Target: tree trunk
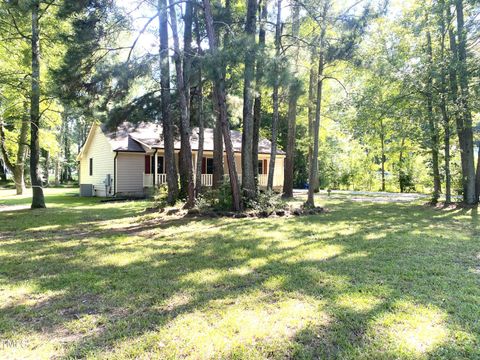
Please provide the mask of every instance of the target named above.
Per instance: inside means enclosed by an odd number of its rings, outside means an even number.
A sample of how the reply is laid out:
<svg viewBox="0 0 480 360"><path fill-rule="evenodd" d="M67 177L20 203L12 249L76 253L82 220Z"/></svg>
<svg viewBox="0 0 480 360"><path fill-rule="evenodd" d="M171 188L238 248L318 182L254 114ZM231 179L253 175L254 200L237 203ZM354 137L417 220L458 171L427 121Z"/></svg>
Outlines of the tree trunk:
<svg viewBox="0 0 480 360"><path fill-rule="evenodd" d="M216 113L215 120L216 118L215 125L213 131L213 165L212 184L213 188L218 188L222 185L224 178L224 142L222 130L221 112L218 106L218 97L215 86L214 86L212 90L213 104L215 115Z"/></svg>
<svg viewBox="0 0 480 360"><path fill-rule="evenodd" d="M440 61L441 65L440 74L440 111L442 115L442 119L444 130L444 159L445 181L445 204L451 204L451 182L450 159L450 121L447 109L447 77L445 65L445 49L446 33L445 2L444 0L439 0L441 16L439 21L440 23Z"/></svg>
<svg viewBox="0 0 480 360"><path fill-rule="evenodd" d="M216 115L216 121L214 129L213 167L213 172L212 179L214 188L218 188L222 185L224 178L224 141L222 127L221 110L218 108L217 103L218 96L214 87L212 93L214 98L213 102ZM223 38L223 44L225 48L229 44L231 17L231 0L225 0L225 17L224 22L225 26L225 30ZM222 78L225 82L226 74L226 65L224 60L222 58L220 68ZM225 99L226 97L226 88L225 90Z"/></svg>
<svg viewBox="0 0 480 360"><path fill-rule="evenodd" d="M8 170L12 173L17 195L22 195L25 190L25 163L27 144L28 133L30 121L28 114L28 103L24 102L24 112L18 140L18 145L15 164L12 163L5 147L5 137L3 123L0 121L0 150L3 161Z"/></svg>
<svg viewBox="0 0 480 360"><path fill-rule="evenodd" d="M167 200L169 204L173 205L177 199L178 193L178 182L177 171L175 161L173 123L170 114L170 75L168 33L167 0L158 0L159 16L159 26L160 48L159 54L160 62L161 84L161 111L163 128L164 154L166 177L168 189L168 196Z"/></svg>
<svg viewBox="0 0 480 360"><path fill-rule="evenodd" d="M256 16L257 4L256 0L248 0L245 30L247 38L247 45L244 68L243 111L242 146L242 157L241 161L242 169L242 187L244 199L249 200L255 199L256 195L255 180L254 170L257 168L253 166L252 156L253 154L253 106L255 91L255 70L256 46L255 42L256 26Z"/></svg>
<svg viewBox="0 0 480 360"><path fill-rule="evenodd" d="M434 187L432 199L432 203L437 203L440 196L441 188L441 183L439 167L439 138L437 126L433 109L433 56L431 35L430 31L427 31L427 55L428 67L427 82L426 99L430 141L429 140L432 158L433 183Z"/></svg>
<svg viewBox="0 0 480 360"><path fill-rule="evenodd" d="M204 143L204 135L203 92L202 65L200 61L198 64L198 77L197 100L197 111L199 131L198 132L198 146L196 166L196 177L195 175L196 182L195 186L196 190L196 197L200 194L202 186L201 180L202 170L203 153ZM195 13L195 31L197 46L197 55L202 56L201 39L198 15L198 8L196 8Z"/></svg>
<svg viewBox="0 0 480 360"><path fill-rule="evenodd" d="M312 51L311 58L311 62L309 78L308 106L308 160L309 170L312 166L313 160L313 134L314 128L315 106L315 90L318 83L318 75L316 66L314 65L316 56L314 51ZM314 183L310 183L309 179L309 187L313 187L314 191L316 191L318 186L318 179L314 179Z"/></svg>
<svg viewBox="0 0 480 360"><path fill-rule="evenodd" d="M403 157L405 140L405 136L402 137L402 138L400 150L399 155L399 166L398 164L399 170L399 182L400 192L403 193L405 192L404 178L403 163Z"/></svg>
<svg viewBox="0 0 480 360"><path fill-rule="evenodd" d="M383 120L381 118L380 122L381 128L380 136L381 144L381 191L384 192L386 191L385 170L385 163L386 159L385 152L385 132Z"/></svg>
<svg viewBox="0 0 480 360"><path fill-rule="evenodd" d="M453 114L455 118L456 126L456 130L459 142L461 161L462 175L462 179L463 201L466 202L467 189L465 176L467 173L467 162L464 150L465 146L464 144L463 127L463 119L459 110L457 71L458 56L457 47L454 31L450 25L448 32L449 36L449 41L451 56L449 67L449 74L450 100L455 105L453 109ZM450 6L446 5L447 21L448 23L452 22L452 16Z"/></svg>
<svg viewBox="0 0 480 360"><path fill-rule="evenodd" d="M259 135L261 120L261 105L262 101L261 90L261 85L264 73L264 53L266 38L265 24L267 17L267 0L263 0L263 4L260 0L259 30L258 53L256 64L256 76L255 87L256 85L253 115L253 127L252 150L252 161L254 172L256 191L258 188L258 157Z"/></svg>
<svg viewBox="0 0 480 360"><path fill-rule="evenodd" d="M275 165L277 149L277 133L279 113L279 94L280 80L278 63L280 60L280 52L281 30L281 0L277 0L277 15L275 37L275 49L274 76L273 101L273 113L271 131L271 149L269 165L267 189L272 191L273 187Z"/></svg>
<svg viewBox="0 0 480 360"><path fill-rule="evenodd" d="M312 184L316 184L318 181L318 163L319 141L319 135L321 115L321 108L323 88L324 52L323 46L325 34L325 28L322 29L320 44L320 50L318 62L317 85L315 120L313 126L313 148L310 166L309 183L308 196L306 206L311 207L315 206L314 196L315 188ZM326 15L326 11L324 11L324 15Z"/></svg>
<svg viewBox="0 0 480 360"><path fill-rule="evenodd" d="M44 159L44 164L43 175L45 180L44 182L45 186L49 186L49 173L50 161L51 159L49 151L45 150L42 151Z"/></svg>
<svg viewBox="0 0 480 360"><path fill-rule="evenodd" d="M477 164L476 168L475 185L475 196L477 200L478 201L480 194L480 142L477 142L478 149L477 152Z"/></svg>
<svg viewBox="0 0 480 360"><path fill-rule="evenodd" d="M240 192L236 168L233 148L231 140L231 135L229 126L226 100L225 81L221 69L216 68L214 71L214 83L216 98L220 115L222 132L224 138L231 189L232 193L233 207L235 211L241 210L241 205ZM218 52L213 24L213 18L211 8L210 0L203 0L206 26L210 49L211 52L215 53Z"/></svg>
<svg viewBox="0 0 480 360"><path fill-rule="evenodd" d="M63 164L62 173L63 173L61 181L67 183L72 181L72 170L70 165L71 155L70 142L68 134L69 132L69 127L68 118L66 118L65 121L65 126L64 147L64 151L65 163Z"/></svg>
<svg viewBox="0 0 480 360"><path fill-rule="evenodd" d="M289 198L293 197L294 165L295 146L296 138L296 127L297 105L299 94L299 83L297 79L298 65L298 56L299 52L297 47L293 47L293 51L295 52L295 76L289 87L288 119L287 143L286 150L286 154L284 170L283 198ZM293 9L292 32L292 41L295 41L299 34L300 21L299 20L299 5L295 4Z"/></svg>
<svg viewBox="0 0 480 360"><path fill-rule="evenodd" d="M40 112L40 60L39 19L39 1L35 0L32 4L32 27L31 44L32 60L31 101L30 118L31 124L30 149L30 172L32 188L32 200L31 209L42 208L46 208L45 203L39 166L40 149L39 146Z"/></svg>
<svg viewBox="0 0 480 360"><path fill-rule="evenodd" d="M457 45L458 61L458 76L461 95L459 99L460 112L463 119L463 130L461 134L463 138L463 151L465 158L465 171L463 175L465 183L465 188L464 201L468 204L474 204L478 202L475 193L475 170L473 148L472 118L469 106L469 78L467 66L466 39L466 32L464 25L463 0L456 0L457 25L458 47Z"/></svg>
<svg viewBox="0 0 480 360"><path fill-rule="evenodd" d="M194 185L193 181L192 154L190 140L190 113L189 98L185 97L191 92L185 86L184 78L190 76L189 69L184 74L184 69L182 65L182 57L179 42L175 5L175 0L170 0L170 14L172 34L174 46L174 59L176 71L176 80L179 99L180 113L181 117L180 128L181 146L180 159L183 170L181 176L181 180L182 186L186 191L187 198L185 207L190 208L194 206L195 200ZM184 23L189 24L190 29L185 28L185 33L190 32L190 43L191 41L191 29L192 21L190 20ZM190 17L192 16L190 8Z"/></svg>
<svg viewBox="0 0 480 360"><path fill-rule="evenodd" d="M0 158L0 181L5 182L7 181L7 178L5 166L3 161L1 157Z"/></svg>
<svg viewBox="0 0 480 360"><path fill-rule="evenodd" d="M15 185L16 193L16 195L22 195L26 188L25 186L24 169L23 167L16 166L13 170L13 177Z"/></svg>

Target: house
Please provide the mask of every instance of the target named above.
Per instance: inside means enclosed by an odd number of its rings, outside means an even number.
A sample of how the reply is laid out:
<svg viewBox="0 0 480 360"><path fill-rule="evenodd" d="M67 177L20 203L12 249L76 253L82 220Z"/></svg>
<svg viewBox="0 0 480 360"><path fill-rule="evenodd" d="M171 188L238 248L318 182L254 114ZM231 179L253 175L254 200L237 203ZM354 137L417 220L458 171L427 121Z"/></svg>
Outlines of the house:
<svg viewBox="0 0 480 360"><path fill-rule="evenodd" d="M166 183L162 129L161 125L152 123L142 123L136 126L126 122L113 131L108 131L98 123L94 123L90 130L86 140L77 157L79 164L79 176L80 192L82 196L112 196L120 194L137 196L145 194L148 189ZM204 132L204 149L202 163L202 186L212 186L213 161L213 130L207 128ZM271 142L262 138L259 143L258 181L261 188L267 185L268 170L271 147ZM274 178L274 188L281 188L283 184L285 152L278 150L275 163ZM235 154L236 168L241 181L241 132L232 130L231 135ZM191 137L192 158L194 166L194 175L198 151L198 128L194 128ZM174 144L177 167L180 147L180 140L176 139ZM226 156L224 153L224 167L226 176L228 176L228 169L226 163Z"/></svg>

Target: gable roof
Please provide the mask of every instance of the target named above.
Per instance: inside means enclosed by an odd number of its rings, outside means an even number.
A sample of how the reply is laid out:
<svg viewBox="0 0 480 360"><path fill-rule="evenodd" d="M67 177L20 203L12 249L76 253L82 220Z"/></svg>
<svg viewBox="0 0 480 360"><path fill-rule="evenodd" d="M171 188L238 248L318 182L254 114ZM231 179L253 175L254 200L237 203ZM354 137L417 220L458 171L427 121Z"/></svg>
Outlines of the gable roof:
<svg viewBox="0 0 480 360"><path fill-rule="evenodd" d="M136 125L126 122L119 126L113 131L109 131L102 125L102 129L112 147L113 151L128 152L145 152L144 148L157 149L164 149L163 133L162 126L159 124L144 122ZM213 151L213 129L209 128L204 128L204 151ZM231 134L232 144L235 152L241 152L242 138L241 131L231 130ZM199 129L193 127L190 140L192 150L198 150L199 144ZM259 154L270 154L271 150L271 142L266 139L260 139L259 144ZM180 141L177 136L174 142L174 148L180 151ZM277 149L277 154L284 155L284 151Z"/></svg>

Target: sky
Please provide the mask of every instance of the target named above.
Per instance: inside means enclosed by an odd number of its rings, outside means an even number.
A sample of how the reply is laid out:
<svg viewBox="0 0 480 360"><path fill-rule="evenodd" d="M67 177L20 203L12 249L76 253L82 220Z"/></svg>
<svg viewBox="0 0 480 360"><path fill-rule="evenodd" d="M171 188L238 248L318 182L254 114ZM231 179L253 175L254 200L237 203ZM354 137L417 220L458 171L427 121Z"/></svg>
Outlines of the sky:
<svg viewBox="0 0 480 360"><path fill-rule="evenodd" d="M125 10L126 12L131 14L133 21L134 33L122 35L120 40L122 46L130 46L151 17L155 15L155 9L144 0L116 0L117 5ZM156 34L158 31L158 21L154 20L150 24L147 30L140 36L136 45L134 54L141 55L148 53L154 53L158 52L158 37ZM389 12L388 16L395 17L399 15L403 9L412 6L415 0L390 0ZM285 20L289 17L291 8L285 0L282 10L282 19ZM342 8L346 8L354 4L358 3L358 0L337 0L337 4L340 4ZM366 0L358 4L357 9L362 9L362 4L366 4L369 0ZM178 31L182 32L181 23ZM371 0L375 2L379 2L383 0Z"/></svg>

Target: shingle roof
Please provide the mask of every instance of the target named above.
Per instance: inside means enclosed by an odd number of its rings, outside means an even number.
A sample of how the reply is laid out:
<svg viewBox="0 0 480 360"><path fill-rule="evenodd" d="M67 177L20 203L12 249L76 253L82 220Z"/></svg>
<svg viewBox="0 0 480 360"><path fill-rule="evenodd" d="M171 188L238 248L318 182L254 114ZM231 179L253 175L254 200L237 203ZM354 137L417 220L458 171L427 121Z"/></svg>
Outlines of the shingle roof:
<svg viewBox="0 0 480 360"><path fill-rule="evenodd" d="M164 149L162 125L153 123L141 123L136 126L130 123L126 122L118 127L115 131L107 131L103 126L102 129L110 142L114 151L128 151L135 152L144 151L142 145L152 148ZM204 128L204 151L213 151L213 129L209 128ZM235 152L241 152L242 138L242 132L231 129L231 134L232 144ZM264 154L270 154L271 150L271 142L266 139L260 139L259 144L259 153ZM192 150L198 150L199 140L198 128L192 128L191 143ZM177 137L174 142L174 148L180 150L180 142ZM277 153L282 155L286 153L278 148Z"/></svg>

